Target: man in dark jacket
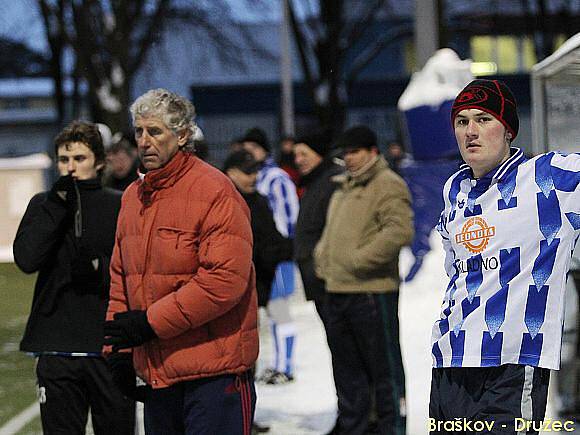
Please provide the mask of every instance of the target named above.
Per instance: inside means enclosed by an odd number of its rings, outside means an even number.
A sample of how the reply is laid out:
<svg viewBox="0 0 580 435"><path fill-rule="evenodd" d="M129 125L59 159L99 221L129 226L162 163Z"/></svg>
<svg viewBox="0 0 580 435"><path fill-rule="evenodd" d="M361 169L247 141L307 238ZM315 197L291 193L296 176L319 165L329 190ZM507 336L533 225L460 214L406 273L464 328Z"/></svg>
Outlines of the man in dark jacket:
<svg viewBox="0 0 580 435"><path fill-rule="evenodd" d="M264 308L268 302L272 283L277 265L283 261L290 261L292 257L292 240L284 237L277 230L267 199L258 193L255 186L260 163L256 161L250 153L244 150L231 153L224 163L224 171L240 192L248 205L251 215L251 224L254 242L253 249L253 260L256 271L256 285L258 293L258 305Z"/></svg>
<svg viewBox="0 0 580 435"><path fill-rule="evenodd" d="M50 191L37 194L31 200L19 227L14 244L14 257L17 265L26 273L38 272L31 312L21 344L20 349L38 356L37 372L43 433L81 434L85 432L90 407L94 431L97 434L134 434L135 402L124 397L115 385L105 360L101 356L103 341L103 324L108 301L109 267L121 197L120 193L102 187L99 174L104 166L105 155L101 136L95 124L85 122L73 122L55 138L55 151L59 176Z"/></svg>
<svg viewBox="0 0 580 435"><path fill-rule="evenodd" d="M300 271L304 287L306 299L314 301L316 309L323 323L326 323L323 304L326 291L324 281L315 275L313 260L313 251L323 232L328 204L336 186L330 178L343 172L343 168L336 164L331 157L327 156L330 146L330 138L323 131L313 131L300 137L294 147L296 165L301 176L299 186L304 190L300 200L300 209L296 226L294 242L294 255Z"/></svg>
<svg viewBox="0 0 580 435"><path fill-rule="evenodd" d="M107 149L106 157L107 165L103 179L103 185L113 189L123 191L134 181L138 178L138 174L139 160L137 154L136 144L128 137L123 137Z"/></svg>

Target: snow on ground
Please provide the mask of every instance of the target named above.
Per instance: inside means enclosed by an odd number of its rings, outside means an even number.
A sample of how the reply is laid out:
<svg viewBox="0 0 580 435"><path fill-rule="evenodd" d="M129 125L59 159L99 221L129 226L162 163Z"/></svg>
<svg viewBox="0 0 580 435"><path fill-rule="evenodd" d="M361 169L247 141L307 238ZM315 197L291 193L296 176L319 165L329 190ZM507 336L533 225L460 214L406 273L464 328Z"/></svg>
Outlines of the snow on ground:
<svg viewBox="0 0 580 435"><path fill-rule="evenodd" d="M272 435L305 435L326 433L333 426L336 414L336 395L332 378L330 357L322 325L316 314L313 304L305 301L299 294L293 300L292 311L298 329L296 341L296 378L292 384L272 386L257 385L258 402L255 421L270 426ZM406 373L408 422L407 434L419 435L428 433L426 427L430 382L431 359L430 354L430 340L431 328L438 314L446 281L443 269L443 253L438 240L434 237L433 243L434 249L426 258L422 269L412 282L401 287L400 304L401 342ZM261 347L258 365L258 373L267 366L273 351L266 316L260 312L260 331ZM410 267L411 257L405 250L401 257L401 267L404 271Z"/></svg>
<svg viewBox="0 0 580 435"><path fill-rule="evenodd" d="M293 302L292 313L297 326L295 381L285 385L270 385L256 384L258 400L256 414L256 421L271 427L271 434L305 435L326 433L333 427L336 416L336 394L332 377L330 353L326 344L326 339L322 325L316 313L313 303L301 299ZM268 367L273 348L268 322L264 312L260 312L260 354L257 369L258 373Z"/></svg>

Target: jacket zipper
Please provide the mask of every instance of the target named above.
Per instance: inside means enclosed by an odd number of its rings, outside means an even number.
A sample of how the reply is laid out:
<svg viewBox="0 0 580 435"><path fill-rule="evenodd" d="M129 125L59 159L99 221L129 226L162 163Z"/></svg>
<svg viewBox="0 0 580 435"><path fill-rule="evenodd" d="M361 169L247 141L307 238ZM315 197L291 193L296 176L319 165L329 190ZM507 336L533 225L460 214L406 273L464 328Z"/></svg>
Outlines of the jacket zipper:
<svg viewBox="0 0 580 435"><path fill-rule="evenodd" d="M153 200L151 205L145 209L142 215L144 223L143 222L142 232L144 235L147 227L147 220L146 215L148 211L152 213L151 222L147 236L143 271L141 275L141 283L145 298L144 298L148 308L149 304L149 300L146 295L149 291L145 284L145 279L150 259L150 252L152 236L155 219L157 214L158 208L153 206ZM153 341L146 344L145 353L146 351L146 358L151 381L153 385L157 385L158 381L156 378L159 377L157 371L152 367L157 366L162 367L162 357L160 347ZM151 300L153 300L153 296L151 293Z"/></svg>

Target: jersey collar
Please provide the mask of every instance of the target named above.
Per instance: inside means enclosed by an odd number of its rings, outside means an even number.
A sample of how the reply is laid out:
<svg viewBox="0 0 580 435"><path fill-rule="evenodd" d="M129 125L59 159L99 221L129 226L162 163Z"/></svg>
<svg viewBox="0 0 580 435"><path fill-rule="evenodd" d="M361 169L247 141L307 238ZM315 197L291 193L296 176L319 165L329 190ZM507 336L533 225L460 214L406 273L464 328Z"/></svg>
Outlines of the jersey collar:
<svg viewBox="0 0 580 435"><path fill-rule="evenodd" d="M508 174L520 164L524 162L526 158L523 152L520 148L514 147L510 147L511 154L510 158L481 178L491 179L491 184L496 183L506 177L507 173ZM460 166L460 170L469 169L469 175L473 180L473 172L469 166L465 163Z"/></svg>

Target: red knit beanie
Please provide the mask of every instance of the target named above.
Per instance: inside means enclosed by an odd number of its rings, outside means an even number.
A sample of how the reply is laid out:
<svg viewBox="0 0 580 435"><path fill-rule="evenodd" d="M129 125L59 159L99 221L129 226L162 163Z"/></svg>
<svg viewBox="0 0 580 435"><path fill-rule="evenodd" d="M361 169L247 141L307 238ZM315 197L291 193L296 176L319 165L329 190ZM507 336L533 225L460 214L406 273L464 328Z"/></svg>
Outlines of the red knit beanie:
<svg viewBox="0 0 580 435"><path fill-rule="evenodd" d="M459 112L465 109L479 109L491 114L501 122L512 135L512 139L516 138L519 128L519 120L517 112L517 103L512 93L506 84L499 80L477 79L468 84L457 96L452 107L451 116L452 125L454 125L455 118Z"/></svg>

